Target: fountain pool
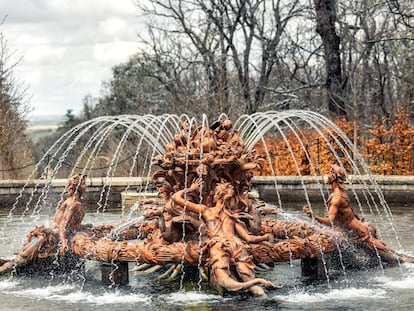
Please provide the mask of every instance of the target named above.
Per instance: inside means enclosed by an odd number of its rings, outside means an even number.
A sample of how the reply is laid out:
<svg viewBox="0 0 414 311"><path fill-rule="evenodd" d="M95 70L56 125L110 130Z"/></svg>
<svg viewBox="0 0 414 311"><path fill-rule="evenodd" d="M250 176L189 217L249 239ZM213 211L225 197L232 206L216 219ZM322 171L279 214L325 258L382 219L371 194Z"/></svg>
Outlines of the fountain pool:
<svg viewBox="0 0 414 311"><path fill-rule="evenodd" d="M329 282L309 282L301 277L300 261L296 260L291 265L287 264L277 265L269 271L264 272L263 276L276 284L282 284L283 288L269 293L270 300L266 301L246 295L235 294L222 296L213 291L204 288L200 291L196 281L184 281L184 288L180 290L179 280L170 283L156 280L158 273L142 276L137 276L130 272L130 286L118 289L105 286L101 284L99 263L90 261L86 261L86 280L66 281L54 275L49 278L15 276L11 277L6 275L0 277L0 292L1 310L24 310L28 311L47 310L197 310L337 310L414 310L414 304L414 264L405 264L382 270L378 268L367 270L347 271L347 276L339 275L331 278ZM23 243L25 238L21 233L27 231L28 224L39 225L45 221L42 217L35 219L25 215L23 219L15 218L7 226L7 235L3 234L0 238L3 256L11 256ZM414 222L414 209L410 206L391 206L395 222L398 223L398 229L404 249L413 250L412 229ZM92 209L87 214L84 222L98 224L119 222L121 215L120 210L109 209L103 213ZM300 206L285 206L285 212L295 217L305 217ZM0 227L7 220L8 210L3 208L0 213ZM386 220L372 219L379 223Z"/></svg>
<svg viewBox="0 0 414 311"><path fill-rule="evenodd" d="M69 241L74 255L96 261L85 261L86 274L73 281L58 273L40 277L0 276L1 310L228 310L276 310L340 309L349 310L414 309L414 299L411 294L414 284L414 264L403 263L383 269L383 264L402 259L374 238L373 231L366 231L367 236L348 235L355 243L373 249L381 264L376 269L353 271L345 268L322 281L304 279L301 275L301 262L293 258L314 258L344 246L345 241L329 230L316 230L302 210L303 202L299 206L288 205L279 197L274 203L280 210L278 217L288 222L261 221L258 205L247 196L254 170L262 167L263 159L252 149L261 141L271 174L276 176L278 165L285 165L283 160L275 160L265 142L266 132L272 140L279 134L285 144L298 180L305 190L304 201L318 216L326 213L311 200L302 177L301 163L308 163L305 175L318 176L329 162L341 163L353 175L362 176L370 170L344 133L326 118L308 111L288 111L281 113L271 112L243 117L235 122L233 132L231 120L222 119L209 124L204 115L200 126L190 117L166 116L132 116L104 117L86 122L70 130L51 147L29 178L44 167L42 178L53 179L74 174L78 170L83 170L77 176L98 174L96 169L108 168L103 174L106 181L100 192L99 199L81 223L115 224L125 220L140 230L132 238L141 237L145 242L109 240L121 236L118 227L97 239L94 230L85 235L74 232ZM404 206L390 207L369 173L370 181L360 183L362 196L357 196L354 179L350 183L349 192L356 201L355 210L373 224L386 244L397 252L406 253L414 249L412 238L413 210ZM38 183L24 204L24 186L12 206L1 211L0 233L1 256L11 257L23 245L28 228L44 225L64 199L55 204L49 194L52 182L43 187ZM187 264L195 268L205 268L217 290L213 290L198 276L193 279L187 271L176 281L157 281L158 273L138 277L131 272L128 286L119 288L102 286L99 261L112 262L117 260L132 269L134 263L159 263L166 269L165 264ZM145 217L131 218L122 209L112 210L109 198L113 176L136 176L151 177L159 192L166 200L164 208L152 206L143 207ZM41 254L37 245L46 247L46 241L51 241L50 251L45 251L52 261L59 245L53 238L56 227L39 228L46 238L34 240L29 252L23 251L16 257L30 260L30 254ZM332 156L321 161L318 143L316 157L312 153L314 139L307 134L310 128L318 134ZM327 189L320 183L321 205L329 204ZM253 262L253 255L257 263L280 263L266 270ZM271 283L283 285L282 289L266 293L256 283L267 289L278 287ZM238 293L220 295L220 288ZM4 260L6 268L17 262ZM68 199L74 200L76 195L68 191ZM347 176L340 177L333 179L337 184ZM138 190L146 194L148 184ZM372 195L368 190L370 184L375 186ZM298 160L295 155L298 149L302 151ZM362 230L368 226L360 222ZM291 140L284 132L290 132ZM265 299L254 298L252 294ZM296 147L290 142L297 141Z"/></svg>

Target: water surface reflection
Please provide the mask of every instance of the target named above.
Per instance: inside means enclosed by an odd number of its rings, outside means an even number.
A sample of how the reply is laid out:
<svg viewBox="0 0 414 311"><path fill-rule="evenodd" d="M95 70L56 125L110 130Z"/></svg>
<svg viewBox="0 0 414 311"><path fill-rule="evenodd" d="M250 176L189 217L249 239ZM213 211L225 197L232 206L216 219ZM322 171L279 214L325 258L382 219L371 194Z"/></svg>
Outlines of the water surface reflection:
<svg viewBox="0 0 414 311"><path fill-rule="evenodd" d="M209 310L213 311L226 310L334 310L414 310L414 297L412 293L414 286L414 264L406 264L382 270L378 268L365 271L347 271L346 276L340 275L327 282L305 282L300 275L300 261L295 261L290 265L277 265L271 270L259 275L285 287L269 294L270 300L264 301L245 295L229 295L221 296L203 285L202 292L198 290L197 280L185 282L183 291L179 290L179 281L170 283L157 281L156 275L138 276L130 275L130 285L119 289L106 287L101 284L99 264L87 261L86 266L87 270L85 279L74 281L61 280L57 275L46 278L11 277L3 275L0 279L0 292L1 310L31 310L35 311L54 310L166 310ZM0 226L3 232L0 237L1 256L10 256L22 246L29 231L37 225L45 223L47 217L43 215L7 218L8 213L7 209L1 209ZM408 206L391 206L403 250L414 253L414 242L412 230L414 223L414 209ZM120 222L120 210L111 210L104 213L98 213L90 210L84 220L95 224ZM388 221L377 218L372 221L386 229ZM303 217L297 207L287 211L295 217ZM388 244L398 250L397 245L390 245L395 242L386 240ZM387 233L380 230L381 237Z"/></svg>

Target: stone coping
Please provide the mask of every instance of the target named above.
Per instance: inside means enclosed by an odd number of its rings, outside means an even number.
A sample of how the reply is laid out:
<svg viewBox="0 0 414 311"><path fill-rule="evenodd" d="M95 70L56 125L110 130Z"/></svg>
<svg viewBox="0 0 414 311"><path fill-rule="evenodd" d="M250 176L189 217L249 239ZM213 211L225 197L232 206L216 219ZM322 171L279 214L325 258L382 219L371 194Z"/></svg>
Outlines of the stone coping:
<svg viewBox="0 0 414 311"><path fill-rule="evenodd" d="M323 176L304 176L300 177L296 176L255 176L252 180L252 184L273 184L277 183L284 184L309 184L313 183L322 184L326 184L326 178ZM371 184L372 177L379 185L414 185L414 176L408 176L394 175L390 176L374 175L371 177L367 175L363 175L359 176L355 175L348 175L348 184L355 183L363 183ZM151 184L151 178L141 177L115 177L111 178L101 177L99 178L87 178L87 186L91 187L101 187L107 185L124 187L131 186L142 185L147 183ZM49 183L49 181L45 179L13 180L9 179L4 180L0 180L0 188L15 187L21 188L25 185L28 187L33 187L37 185L41 187ZM63 187L67 185L67 179L53 179L51 182L51 187Z"/></svg>
<svg viewBox="0 0 414 311"><path fill-rule="evenodd" d="M86 178L86 185L89 187L101 187L106 185L117 186L123 186L125 187L129 185L131 186L138 185L146 184L147 182L151 183L151 179L143 177L130 177L132 178L124 177L115 177L111 178L102 177L98 178ZM25 185L32 187L38 185L42 187L51 181L44 179L15 180L5 179L7 180L0 180L0 188L11 187L22 187ZM67 185L68 179L54 179L50 182L52 187L64 187Z"/></svg>
<svg viewBox="0 0 414 311"><path fill-rule="evenodd" d="M414 176L410 175L408 176L394 175L390 176L376 175L368 176L370 175L349 175L348 174L346 184L357 183L364 183L371 184L372 179L376 181L380 185L385 184L399 185L397 184L406 185L414 185ZM320 183L327 184L327 179L323 176L303 176L300 178L297 176L256 176L252 179L252 183L265 184L272 184L276 183L289 184L301 184Z"/></svg>
<svg viewBox="0 0 414 311"><path fill-rule="evenodd" d="M252 179L252 190L257 192L262 199L267 200L274 200L275 192L286 200L301 200L304 196L305 187L308 196L320 200L321 191L329 190L331 186L326 183L325 177L321 176L305 176L301 179L296 176L257 176ZM362 191L366 190L375 191L380 188L387 202L411 202L414 191L414 176L359 176L349 175L347 190ZM112 178L87 178L87 192L83 199L91 202L95 201L100 194L110 186L111 201L118 202L122 202L122 192L130 191L129 195L148 184L148 192L156 191L152 183L150 178L136 177L116 177ZM0 180L0 202L14 202L17 194L27 196L33 194L40 195L49 181L43 179L39 180ZM63 192L67 184L67 179L56 179L51 182L50 189L51 193L58 194ZM377 184L373 184L372 177Z"/></svg>

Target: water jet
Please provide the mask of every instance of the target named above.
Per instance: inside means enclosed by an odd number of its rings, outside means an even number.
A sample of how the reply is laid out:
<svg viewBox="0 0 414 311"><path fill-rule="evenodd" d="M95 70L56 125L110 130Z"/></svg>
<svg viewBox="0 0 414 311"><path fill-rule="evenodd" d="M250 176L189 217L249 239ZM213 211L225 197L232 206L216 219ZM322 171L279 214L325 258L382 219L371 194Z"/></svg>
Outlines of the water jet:
<svg viewBox="0 0 414 311"><path fill-rule="evenodd" d="M96 205L96 214L103 214L110 208L108 199L111 188L111 179L121 172L131 177L135 173L152 180L166 204L160 206L144 198L151 187L150 182L137 189L144 199L135 214L120 212L125 219L118 224L78 226L65 237L57 237L46 225L31 232L28 243L32 242L31 237L41 236L40 242L18 254L21 258L2 261L11 265L5 272L28 264L41 253L45 257L59 257L67 251L61 240L67 240L68 252L82 259L111 263L122 262L167 266L172 264L181 276L180 289L185 277L185 265L199 268L202 283L202 272L208 276L210 284L221 292L247 292L252 295L267 298L270 290L280 287L264 277L257 277L255 269L264 263L292 263L298 259L319 259L323 269L328 270L326 255L336 253L342 269L348 245L354 245L376 260L381 269L387 264L399 265L404 262L412 262L412 257L397 253L383 243L373 231L332 219L330 223L310 221L303 216L286 213L284 203L279 199L271 206L249 195L253 174L259 174L267 158L272 159L269 150L265 148L264 157L256 153L255 147L259 141L265 142L264 135L273 130L287 140L285 130L291 130L304 148L304 156L310 164L310 171L314 176L319 172L318 165L309 153L300 124L304 124L318 132L332 149L333 157L341 167L344 182L347 176L344 163L357 175L369 171L361 156L351 152L352 144L332 122L317 114L306 111L287 111L281 113L269 112L242 117L233 124L225 117L209 125L204 117L200 125L192 118L185 116L131 116L103 117L81 124L64 135L48 152L56 159L51 171L51 179L64 174L71 176L82 167L80 176L95 174L96 158L105 152L106 143L118 139L109 167L105 174L105 182ZM364 217L370 218L363 208L366 204L370 212L382 213L387 219L387 233L394 235L397 248L400 242L391 211L379 190L373 194L363 190L363 198L358 197L351 184L349 190ZM39 218L46 208L51 184L45 184L38 199L29 199L19 217L26 215ZM293 160L305 191L304 201L307 205L307 214L316 219L311 200L306 194L306 185L300 178L301 174L297 160ZM20 197L18 196L3 227L3 232L17 214ZM325 187L321 183L321 196L328 207L330 201ZM69 172L61 169L69 158L74 163ZM122 157L125 153L130 155L130 167L126 166ZM289 152L294 153L290 143L286 140ZM375 186L375 179L370 177L367 181ZM96 134L88 138L88 131L92 131ZM63 194L57 206L62 206ZM276 198L278 186L275 182Z"/></svg>

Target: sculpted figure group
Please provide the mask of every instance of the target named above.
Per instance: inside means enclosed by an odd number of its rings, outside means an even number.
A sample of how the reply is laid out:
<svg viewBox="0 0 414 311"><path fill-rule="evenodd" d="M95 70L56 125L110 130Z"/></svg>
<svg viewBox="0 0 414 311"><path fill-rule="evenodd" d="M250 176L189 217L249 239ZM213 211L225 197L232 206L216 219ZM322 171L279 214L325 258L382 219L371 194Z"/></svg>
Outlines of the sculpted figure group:
<svg viewBox="0 0 414 311"><path fill-rule="evenodd" d="M325 218L314 215L308 206L303 207L306 213L323 225L318 226L305 222L294 222L267 217L263 218L263 214L275 214L275 210L266 206L261 202L249 196L250 182L255 171L259 173L264 159L256 155L255 151L246 149L238 133L232 129L232 122L224 119L208 127L184 123L182 129L166 147L165 153L157 156L152 165L157 168L153 174L153 181L166 204L162 206L147 204L143 206L144 219L117 225L104 225L93 227L81 224L85 213L80 202L81 195L85 190L85 176L79 173L69 179L67 200L57 209L52 226L37 228L31 232L22 251L12 259L0 261L0 274L22 265L29 264L32 259L64 255L67 251L80 258L111 262L133 262L140 264L166 265L170 263L201 267L209 273L209 282L220 291L247 291L256 296L266 298L265 289L275 289L279 287L266 280L255 276L255 268L262 263L287 262L293 259L321 257L325 253L333 252L347 241L365 247L368 253L379 254L382 260L389 262L414 260L413 258L397 255L378 239L375 229L368 223L358 218L353 212L344 185L345 173L338 165L332 166L329 176L329 182L332 186L332 194L328 201L329 216ZM126 240L142 239L138 242L125 242ZM336 230L326 230L327 225Z"/></svg>

